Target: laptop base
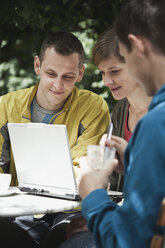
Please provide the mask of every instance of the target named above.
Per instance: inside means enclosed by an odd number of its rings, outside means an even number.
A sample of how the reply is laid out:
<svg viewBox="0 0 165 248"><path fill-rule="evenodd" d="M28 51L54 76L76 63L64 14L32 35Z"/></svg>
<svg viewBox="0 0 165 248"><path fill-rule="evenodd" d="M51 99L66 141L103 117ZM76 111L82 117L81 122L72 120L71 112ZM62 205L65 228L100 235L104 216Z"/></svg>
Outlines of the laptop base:
<svg viewBox="0 0 165 248"><path fill-rule="evenodd" d="M28 187L19 187L20 191L25 192L29 194L41 196L43 196L55 198L66 199L64 200L80 201L81 199L82 198L78 195L70 194L68 194L63 195L52 193L51 192L41 189L42 190L34 188L32 189Z"/></svg>

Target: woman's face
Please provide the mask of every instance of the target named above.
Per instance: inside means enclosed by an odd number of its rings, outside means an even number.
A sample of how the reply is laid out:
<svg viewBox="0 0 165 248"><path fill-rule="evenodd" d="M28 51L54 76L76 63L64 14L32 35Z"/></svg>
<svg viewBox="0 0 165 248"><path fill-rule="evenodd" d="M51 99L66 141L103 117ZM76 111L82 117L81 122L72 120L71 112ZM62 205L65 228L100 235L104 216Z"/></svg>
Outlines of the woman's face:
<svg viewBox="0 0 165 248"><path fill-rule="evenodd" d="M104 82L104 85L108 87L110 90L113 96L116 100L118 100L129 97L134 91L137 86L138 88L138 85L129 73L127 68L126 63L122 63L114 56L111 57L105 60L103 60L99 63L98 68L100 71L102 75L102 78Z"/></svg>

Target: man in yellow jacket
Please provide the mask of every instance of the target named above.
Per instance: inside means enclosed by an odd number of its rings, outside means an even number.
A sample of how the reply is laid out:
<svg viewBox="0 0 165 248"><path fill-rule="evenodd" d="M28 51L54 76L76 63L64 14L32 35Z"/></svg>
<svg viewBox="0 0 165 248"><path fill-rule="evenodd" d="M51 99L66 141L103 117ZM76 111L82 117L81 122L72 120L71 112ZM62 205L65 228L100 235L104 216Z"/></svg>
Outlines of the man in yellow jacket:
<svg viewBox="0 0 165 248"><path fill-rule="evenodd" d="M12 173L12 185L16 185L16 174L10 143L8 136L7 123L10 122L22 123L27 122L43 122L53 124L66 124L70 143L73 160L74 164L77 165L77 158L85 154L87 145L99 143L102 134L106 132L109 122L109 116L108 107L105 101L99 96L90 91L78 89L74 84L82 79L85 67L83 63L84 55L84 51L81 43L73 34L67 33L59 33L54 36L49 37L43 42L39 56L34 56L34 69L36 74L40 76L40 80L38 84L32 87L12 92L5 95L0 98L0 111L1 115L0 122L0 172L8 173Z"/></svg>
<svg viewBox="0 0 165 248"><path fill-rule="evenodd" d="M85 66L83 63L84 59L84 50L82 44L74 34L66 32L59 32L46 38L42 43L39 56L34 56L34 68L35 72L40 78L39 83L32 87L15 91L0 97L0 111L1 115L0 122L0 173L12 173L12 181L11 185L18 185L12 151L9 138L7 126L8 122L22 123L29 122L38 122L54 124L66 124L71 148L71 150L74 166L78 165L78 158L86 154L86 149L88 144L98 144L102 135L106 132L110 119L108 105L102 97L90 91L76 88L74 83L80 82L84 74Z"/></svg>

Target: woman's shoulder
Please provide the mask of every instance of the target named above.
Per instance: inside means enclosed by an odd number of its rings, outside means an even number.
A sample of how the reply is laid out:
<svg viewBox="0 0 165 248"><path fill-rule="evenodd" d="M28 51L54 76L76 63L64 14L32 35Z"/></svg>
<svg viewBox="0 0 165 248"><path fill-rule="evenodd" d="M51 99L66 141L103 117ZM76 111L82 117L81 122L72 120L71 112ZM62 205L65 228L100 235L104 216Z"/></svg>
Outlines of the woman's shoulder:
<svg viewBox="0 0 165 248"><path fill-rule="evenodd" d="M121 110L122 111L124 111L125 108L126 110L129 104L128 100L126 99L128 98L124 98L120 100L118 100L113 109L113 112L116 112L117 110L117 112Z"/></svg>

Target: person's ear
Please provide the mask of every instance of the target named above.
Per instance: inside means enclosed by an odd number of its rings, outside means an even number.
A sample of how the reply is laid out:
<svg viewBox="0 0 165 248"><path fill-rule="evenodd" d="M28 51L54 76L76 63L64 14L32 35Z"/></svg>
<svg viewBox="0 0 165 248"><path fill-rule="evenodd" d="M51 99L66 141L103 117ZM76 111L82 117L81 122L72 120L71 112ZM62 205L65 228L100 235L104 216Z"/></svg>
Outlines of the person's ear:
<svg viewBox="0 0 165 248"><path fill-rule="evenodd" d="M34 59L34 70L37 76L38 75L40 74L40 60L38 56L35 56Z"/></svg>
<svg viewBox="0 0 165 248"><path fill-rule="evenodd" d="M79 73L79 75L76 81L76 82L80 82L83 76L85 69L85 65L83 65L80 70Z"/></svg>
<svg viewBox="0 0 165 248"><path fill-rule="evenodd" d="M139 36L137 36L133 34L129 34L128 37L129 40L131 44L132 50L135 49L137 53L138 56L141 57L143 56L145 48L144 40Z"/></svg>

